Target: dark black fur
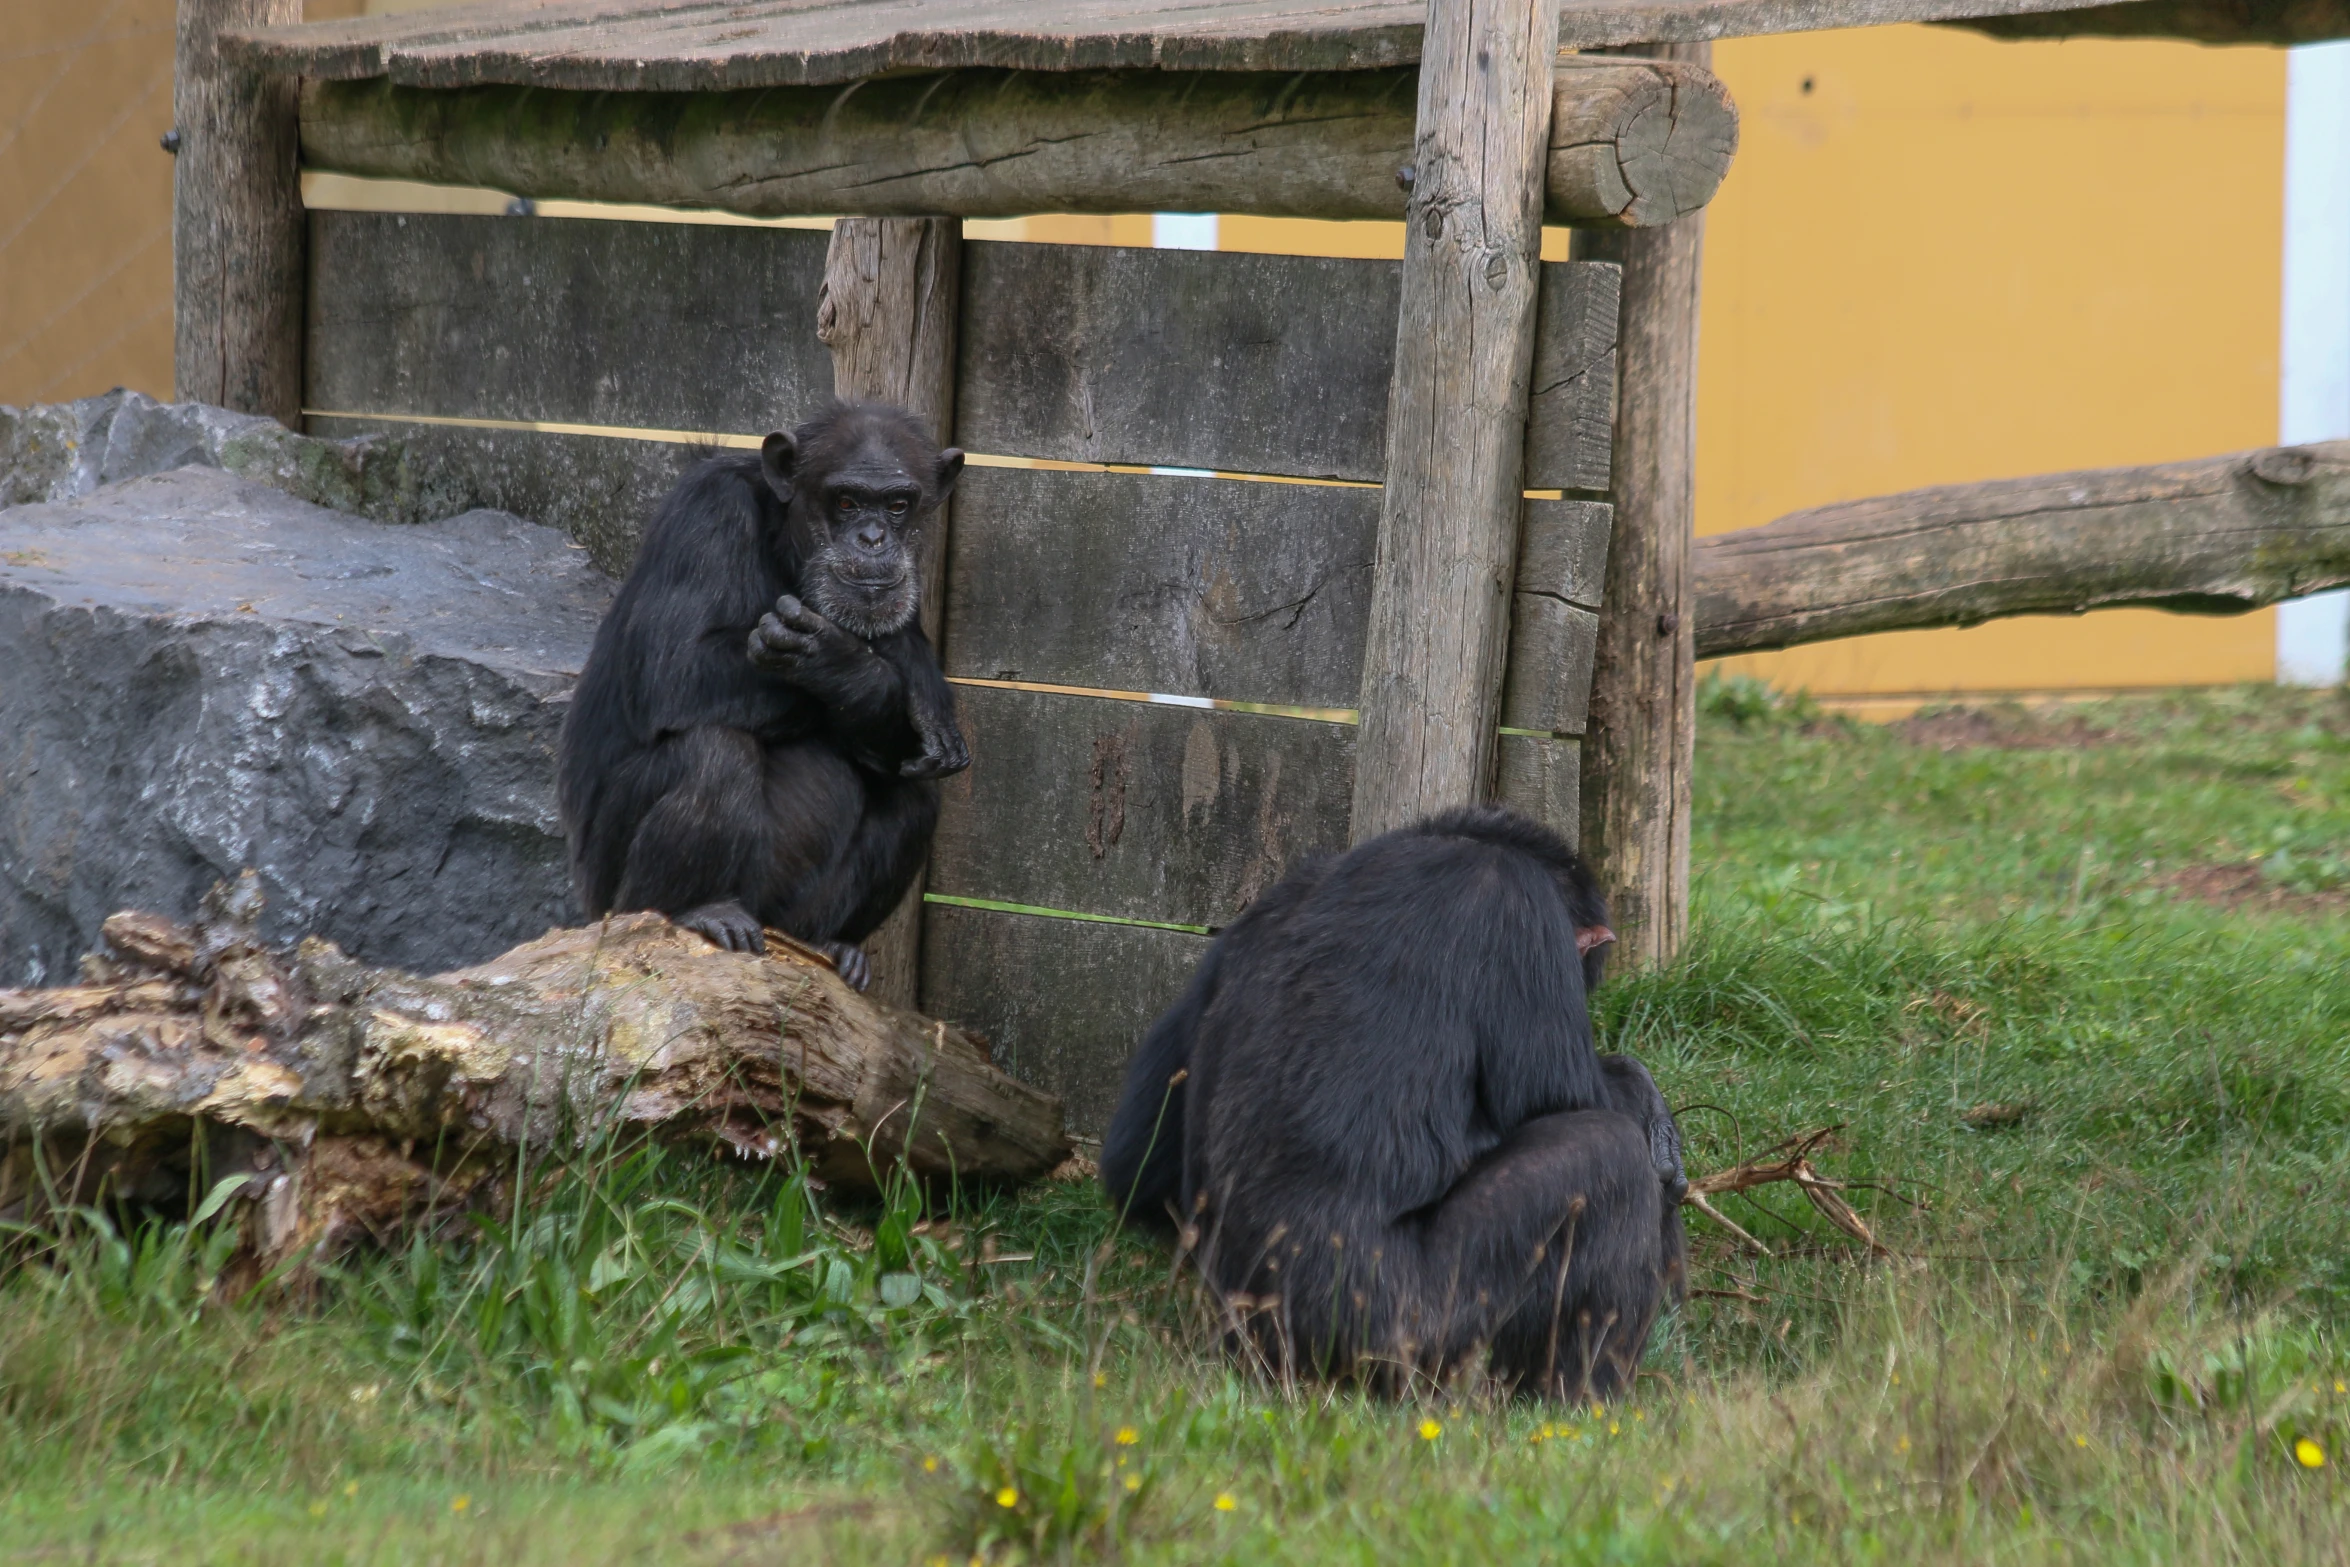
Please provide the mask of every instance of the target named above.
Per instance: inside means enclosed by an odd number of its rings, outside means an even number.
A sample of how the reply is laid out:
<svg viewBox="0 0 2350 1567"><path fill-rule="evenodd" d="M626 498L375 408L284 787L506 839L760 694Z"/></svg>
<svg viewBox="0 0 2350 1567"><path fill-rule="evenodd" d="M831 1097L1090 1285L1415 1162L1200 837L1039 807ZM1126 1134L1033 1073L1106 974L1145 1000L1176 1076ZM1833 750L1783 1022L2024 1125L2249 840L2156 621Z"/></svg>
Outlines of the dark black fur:
<svg viewBox="0 0 2350 1567"><path fill-rule="evenodd" d="M578 895L589 915L651 908L738 950L762 950L762 924L830 949L853 984L865 982L861 942L897 904L924 859L937 814L935 779L969 764L946 682L917 620L919 536L961 470L962 452L938 449L903 410L851 404L831 406L794 433L770 435L761 454L713 456L685 474L658 511L588 658L563 729L558 793Z"/></svg>
<svg viewBox="0 0 2350 1567"><path fill-rule="evenodd" d="M1645 1069L1629 1057L1596 1055L1586 1003L1603 950L1578 951L1577 930L1604 933L1605 909L1583 867L1554 833L1498 807L1451 812L1294 871L1221 933L1181 998L1147 1033L1102 1149L1103 1181L1124 1212L1142 1222L1179 1215L1206 1279L1235 1309L1234 1325L1281 1371L1449 1374L1488 1345L1496 1374L1533 1392L1610 1394L1629 1378L1660 1305L1683 1290L1682 1175L1677 1128Z"/></svg>

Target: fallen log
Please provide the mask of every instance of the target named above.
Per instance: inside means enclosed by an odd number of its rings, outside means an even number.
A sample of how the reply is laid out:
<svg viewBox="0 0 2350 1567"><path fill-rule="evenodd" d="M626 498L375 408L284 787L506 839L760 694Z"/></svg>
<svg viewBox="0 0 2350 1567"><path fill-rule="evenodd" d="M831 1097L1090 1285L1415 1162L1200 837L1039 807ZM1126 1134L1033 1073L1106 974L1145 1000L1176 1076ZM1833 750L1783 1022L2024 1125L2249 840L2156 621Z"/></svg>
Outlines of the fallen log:
<svg viewBox="0 0 2350 1567"><path fill-rule="evenodd" d="M1697 655L1710 658L1885 631L1971 625L1994 618L2137 605L2195 614L2232 614L2350 583L2350 441L2336 441L2141 468L2065 473L1919 490L1796 512L1766 525L1700 539L1696 553Z"/></svg>
<svg viewBox="0 0 2350 1567"><path fill-rule="evenodd" d="M306 167L351 175L485 186L521 195L710 208L763 217L810 215L1006 217L1036 212L1214 211L1331 219L1401 219L1415 143L1416 66L1367 71L1190 73L1153 70L1074 72L971 70L889 77L835 86L725 92L567 91L509 85L419 89L382 80L308 82L301 103L301 152ZM1710 201L1737 146L1737 113L1720 81L1702 68L1668 62L1563 58L1557 62L1544 197L1547 222L1627 227L1664 225Z"/></svg>
<svg viewBox="0 0 2350 1567"><path fill-rule="evenodd" d="M486 964L429 977L363 966L314 937L283 957L257 939L258 887L250 872L234 887L218 887L193 927L134 912L105 921L106 952L87 959L79 986L0 992L0 1218L105 1196L162 1201L246 1173L253 1247L264 1262L368 1232L387 1234L420 1212L462 1201L508 1175L529 1150L569 1153L642 1136L691 1141L749 1159L799 1155L825 1181L867 1187L903 1160L917 1175L992 1183L1045 1175L1069 1155L1059 1101L996 1070L980 1044L947 1024L876 1004L845 985L822 956L772 931L766 956L728 953L650 913L553 931Z"/></svg>

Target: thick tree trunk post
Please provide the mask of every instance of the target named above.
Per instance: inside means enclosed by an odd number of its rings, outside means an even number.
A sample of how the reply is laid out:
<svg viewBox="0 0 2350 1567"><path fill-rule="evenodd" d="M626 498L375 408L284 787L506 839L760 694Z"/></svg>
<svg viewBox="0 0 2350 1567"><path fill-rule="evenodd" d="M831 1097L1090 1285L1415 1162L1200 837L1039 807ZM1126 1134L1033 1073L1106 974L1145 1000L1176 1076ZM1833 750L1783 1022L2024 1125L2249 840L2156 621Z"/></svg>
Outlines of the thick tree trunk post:
<svg viewBox="0 0 2350 1567"><path fill-rule="evenodd" d="M299 82L267 75L221 58L218 36L224 31L299 22L302 0L178 0L174 97L176 148L174 232L175 383L177 397L274 417L298 430L301 405L305 230L297 159Z"/></svg>
<svg viewBox="0 0 2350 1567"><path fill-rule="evenodd" d="M1540 229L1560 0L1432 0L1424 38L1376 571L1367 632L1351 831L1357 841L1489 793L1519 525L1525 423L1536 325Z"/></svg>
<svg viewBox="0 0 2350 1567"><path fill-rule="evenodd" d="M1640 968L1669 964L1683 947L1688 921L1691 785L1695 728L1692 552L1699 289L1703 218L1701 211L1657 229L1577 234L1577 255L1616 261L1623 267L1618 385L1612 484L1616 508L1581 771L1582 852L1596 868L1607 894L1621 960ZM1706 66L1711 62L1709 43L1644 46L1640 54Z"/></svg>
<svg viewBox="0 0 2350 1567"><path fill-rule="evenodd" d="M951 440L959 295L960 221L946 218L844 218L833 229L818 311L817 333L833 352L836 396L902 405L926 421L942 444ZM925 879L919 875L901 905L865 943L873 970L872 993L877 1000L910 1010L916 1005L920 920ZM936 644L942 635L944 543L951 507L942 505L921 545L920 563L922 629Z"/></svg>

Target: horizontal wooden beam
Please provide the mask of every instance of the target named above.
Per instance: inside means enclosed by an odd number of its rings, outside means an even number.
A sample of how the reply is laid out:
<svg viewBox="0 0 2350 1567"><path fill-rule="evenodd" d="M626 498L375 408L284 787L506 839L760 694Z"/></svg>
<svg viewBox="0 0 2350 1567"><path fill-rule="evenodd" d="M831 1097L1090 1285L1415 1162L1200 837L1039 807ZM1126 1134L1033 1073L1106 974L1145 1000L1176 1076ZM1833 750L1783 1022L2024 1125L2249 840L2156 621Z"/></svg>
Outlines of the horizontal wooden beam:
<svg viewBox="0 0 2350 1567"><path fill-rule="evenodd" d="M2009 39L2112 37L2169 38L2216 44L2289 45L2350 37L2350 0L2124 0L2116 3L2068 9L1954 19L1946 24Z"/></svg>
<svg viewBox="0 0 2350 1567"><path fill-rule="evenodd" d="M1699 540L1697 553L1697 654L1714 657L1893 630L1970 625L1994 618L2134 605L2205 614L2232 614L2350 583L2350 441L2336 441L2143 468L2067 473L1922 490L1798 512L1763 526Z"/></svg>
<svg viewBox="0 0 2350 1567"><path fill-rule="evenodd" d="M307 83L302 102L302 154L308 167L354 175L483 186L522 195L712 208L757 216L817 215L1003 217L1038 212L1212 211L1334 219L1400 219L1413 155L1417 66L1373 71L1249 73L955 71L823 87L708 93L584 92L505 86L421 90L379 80ZM1642 228L1670 222L1711 200L1737 145L1737 113L1720 81L1699 67L1656 61L1558 61L1544 199L1549 223Z"/></svg>

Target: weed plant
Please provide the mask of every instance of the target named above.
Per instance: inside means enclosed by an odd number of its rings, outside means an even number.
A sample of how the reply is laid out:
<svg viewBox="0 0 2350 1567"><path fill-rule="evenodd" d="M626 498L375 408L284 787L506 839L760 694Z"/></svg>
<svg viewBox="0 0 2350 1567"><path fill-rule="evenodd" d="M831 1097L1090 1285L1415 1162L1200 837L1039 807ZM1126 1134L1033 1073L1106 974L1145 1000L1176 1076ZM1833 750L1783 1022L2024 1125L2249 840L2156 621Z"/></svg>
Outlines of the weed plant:
<svg viewBox="0 0 2350 1567"><path fill-rule="evenodd" d="M523 1182L529 1200L386 1253L348 1255L308 1286L224 1299L219 1218L174 1227L91 1211L13 1243L0 1296L0 1555L12 1560L444 1563L811 1561L2350 1563L2350 898L2299 869L2350 855L2350 710L2339 697L2254 689L2136 699L2049 715L1996 711L1878 728L1746 689L1710 701L1699 747L1696 940L1673 971L1617 979L1600 998L1608 1045L1642 1053L1680 1110L1694 1168L1714 1168L1821 1124L1842 1127L1824 1160L1897 1255L1871 1262L1780 1186L1725 1209L1770 1249L1756 1256L1694 1219L1696 1299L1661 1328L1633 1398L1605 1410L1509 1403L1471 1386L1400 1402L1257 1382L1227 1366L1156 1246L1115 1234L1085 1186L956 1195L931 1210L902 1178L878 1200L848 1201L795 1171L716 1164L699 1150L606 1149ZM2268 893L2228 909L2189 895L2209 869L2251 869Z"/></svg>

